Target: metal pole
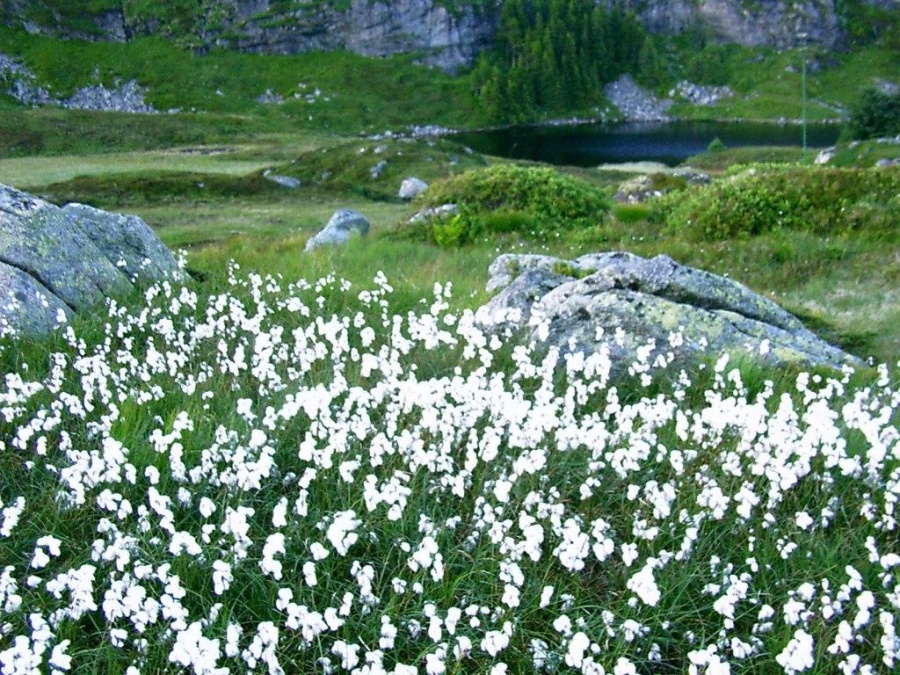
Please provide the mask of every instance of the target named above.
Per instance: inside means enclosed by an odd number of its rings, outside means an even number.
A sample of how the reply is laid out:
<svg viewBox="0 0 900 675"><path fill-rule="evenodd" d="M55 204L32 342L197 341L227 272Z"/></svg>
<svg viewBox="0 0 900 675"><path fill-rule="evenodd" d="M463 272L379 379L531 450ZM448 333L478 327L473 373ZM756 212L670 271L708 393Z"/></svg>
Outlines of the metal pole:
<svg viewBox="0 0 900 675"><path fill-rule="evenodd" d="M802 153L803 161L805 164L807 157L807 65L806 42L807 34L804 32L799 32L798 37L800 41L802 64Z"/></svg>
<svg viewBox="0 0 900 675"><path fill-rule="evenodd" d="M802 87L803 91L802 98L802 137L803 157L805 163L807 152L807 81L806 74L807 68L805 46L804 46L802 54L803 54L802 77Z"/></svg>

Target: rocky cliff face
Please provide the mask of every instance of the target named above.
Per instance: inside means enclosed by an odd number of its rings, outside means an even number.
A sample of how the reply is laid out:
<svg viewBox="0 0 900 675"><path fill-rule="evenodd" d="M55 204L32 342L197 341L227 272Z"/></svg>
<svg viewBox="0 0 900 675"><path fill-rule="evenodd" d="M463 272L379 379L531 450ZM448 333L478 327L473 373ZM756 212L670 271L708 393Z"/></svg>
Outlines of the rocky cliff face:
<svg viewBox="0 0 900 675"><path fill-rule="evenodd" d="M749 46L768 46L783 48L799 46L804 42L832 48L838 44L842 36L836 9L837 0L625 0L625 5L636 13L645 27L653 33L677 34L692 28L701 28L715 40ZM615 0L606 0L611 6ZM883 0L870 0L875 3Z"/></svg>
<svg viewBox="0 0 900 675"><path fill-rule="evenodd" d="M497 23L496 12L486 12L470 6L451 12L445 7L430 0L396 0L390 1L352 0L348 9L337 9L325 3L302 3L283 13L273 13L266 0L237 3L236 11L225 36L213 37L217 44L232 45L244 51L286 54L318 50L346 49L365 56L386 56L402 53L421 53L423 62L451 71L470 63L478 52L489 45Z"/></svg>
<svg viewBox="0 0 900 675"><path fill-rule="evenodd" d="M465 0L256 0L196 0L196 6L173 18L171 9L159 9L160 17L130 14L129 4L110 0L92 16L81 13L77 30L67 23L67 17L47 7L59 5L45 0L0 0L0 17L6 24L22 26L33 32L44 32L123 41L136 34L182 29L193 32L195 44L228 46L251 52L282 53L343 49L370 56L385 56L400 53L420 53L423 61L450 71L470 63L478 52L489 45L496 28L502 0L467 4ZM601 0L610 4L622 2L636 13L644 25L652 32L672 34L699 27L715 40L753 46L793 47L805 42L831 48L841 43L842 33L837 8L839 0ZM897 7L897 0L862 0L875 6ZM85 20L91 20L96 30L84 31ZM29 11L42 6L42 12Z"/></svg>

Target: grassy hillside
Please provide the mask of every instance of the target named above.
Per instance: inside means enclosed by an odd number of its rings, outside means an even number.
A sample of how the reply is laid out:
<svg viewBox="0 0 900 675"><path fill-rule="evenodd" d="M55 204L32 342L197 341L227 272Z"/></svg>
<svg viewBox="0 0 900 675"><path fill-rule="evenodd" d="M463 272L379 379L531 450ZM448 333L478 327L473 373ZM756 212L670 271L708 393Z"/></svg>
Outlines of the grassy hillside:
<svg viewBox="0 0 900 675"><path fill-rule="evenodd" d="M155 132L161 136L189 137L200 126L214 130L216 125L193 123L192 112L213 115L219 121L218 138L240 132L243 124L249 134L261 130L318 130L351 133L383 131L412 124L470 125L479 123L465 76L453 78L437 70L415 65L411 57L371 59L347 53L316 53L293 56L248 55L219 49L200 56L159 38L143 38L122 44L51 39L0 28L0 52L21 59L56 97L69 97L78 87L101 83L111 88L118 82L134 80L147 89L147 102L159 110L177 109L187 114L177 122L150 120L144 136ZM4 138L22 124L22 117L15 117L16 105L7 97L1 95L4 123ZM282 98L284 103L270 104L256 102L266 91ZM45 129L53 126L40 122L29 126Z"/></svg>

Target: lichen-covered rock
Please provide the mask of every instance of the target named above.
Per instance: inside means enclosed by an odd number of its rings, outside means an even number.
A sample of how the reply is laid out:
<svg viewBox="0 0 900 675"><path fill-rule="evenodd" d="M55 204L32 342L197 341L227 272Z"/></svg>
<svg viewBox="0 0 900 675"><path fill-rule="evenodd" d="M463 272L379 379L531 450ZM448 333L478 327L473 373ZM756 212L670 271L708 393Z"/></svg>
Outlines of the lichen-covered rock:
<svg viewBox="0 0 900 675"><path fill-rule="evenodd" d="M137 216L112 213L81 204L68 204L62 208L63 213L71 217L77 228L83 231L106 259L111 262L132 281L151 283L168 275L177 277L180 273L175 257L143 220Z"/></svg>
<svg viewBox="0 0 900 675"><path fill-rule="evenodd" d="M679 264L664 255L648 260L626 252L592 254L567 262L545 256L501 256L492 264L491 286L502 291L476 312L476 319L488 329L526 329L532 337L565 351L570 349L586 353L608 350L615 372L640 371L656 366L688 367L717 354L745 355L770 365L827 366L862 365L858 359L824 342L804 327L798 319L769 300L733 280ZM511 271L504 277L500 268Z"/></svg>
<svg viewBox="0 0 900 675"><path fill-rule="evenodd" d="M442 220L459 214L459 208L457 204L444 204L434 207L428 207L421 210L408 219L409 224L427 223L436 220Z"/></svg>
<svg viewBox="0 0 900 675"><path fill-rule="evenodd" d="M361 236L367 234L370 224L367 218L360 212L349 209L340 209L333 214L324 228L307 242L305 250L310 251L316 248L327 245L342 245L348 242L353 233L357 233Z"/></svg>
<svg viewBox="0 0 900 675"><path fill-rule="evenodd" d="M131 286L126 276L108 259L101 253L81 227L72 227L72 220L59 208L40 199L28 196L18 199L16 195L9 199L11 188L3 188L8 198L0 200L0 259L32 276L73 309L83 309L99 303L104 297L125 294Z"/></svg>
<svg viewBox="0 0 900 675"><path fill-rule="evenodd" d="M67 316L93 307L108 297L120 297L132 290L134 281L149 283L165 277L179 278L182 274L174 257L140 218L109 213L83 205L70 205L60 208L34 196L0 184L0 260L5 266L0 293L0 324L9 329L31 333L42 333L59 324L60 310Z"/></svg>
<svg viewBox="0 0 900 675"><path fill-rule="evenodd" d="M73 313L60 299L33 277L16 267L0 262L0 286L3 290L0 294L0 337L8 333L17 334L39 335L49 333L60 324L68 321Z"/></svg>

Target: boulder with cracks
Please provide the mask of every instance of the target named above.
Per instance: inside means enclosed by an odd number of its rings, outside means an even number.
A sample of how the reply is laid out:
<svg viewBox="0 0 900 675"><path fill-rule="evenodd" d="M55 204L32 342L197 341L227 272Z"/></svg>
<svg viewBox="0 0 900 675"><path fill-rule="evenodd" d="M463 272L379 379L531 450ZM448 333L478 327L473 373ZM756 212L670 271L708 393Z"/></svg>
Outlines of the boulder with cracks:
<svg viewBox="0 0 900 675"><path fill-rule="evenodd" d="M0 184L0 334L45 334L77 313L88 311L107 299L125 296L138 284L148 284L165 278L180 279L183 274L174 256L139 217L111 213L80 204L70 204L60 208L39 198Z"/></svg>
<svg viewBox="0 0 900 675"><path fill-rule="evenodd" d="M569 261L538 255L502 255L490 266L489 290L500 292L476 312L476 320L489 331L523 331L531 338L564 352L609 353L613 374L646 373L657 367L690 368L724 353L737 358L748 358L770 366L826 367L836 369L862 366L862 361L825 342L803 326L799 320L773 302L730 279L682 265L663 255L648 260L623 251L588 255Z"/></svg>

